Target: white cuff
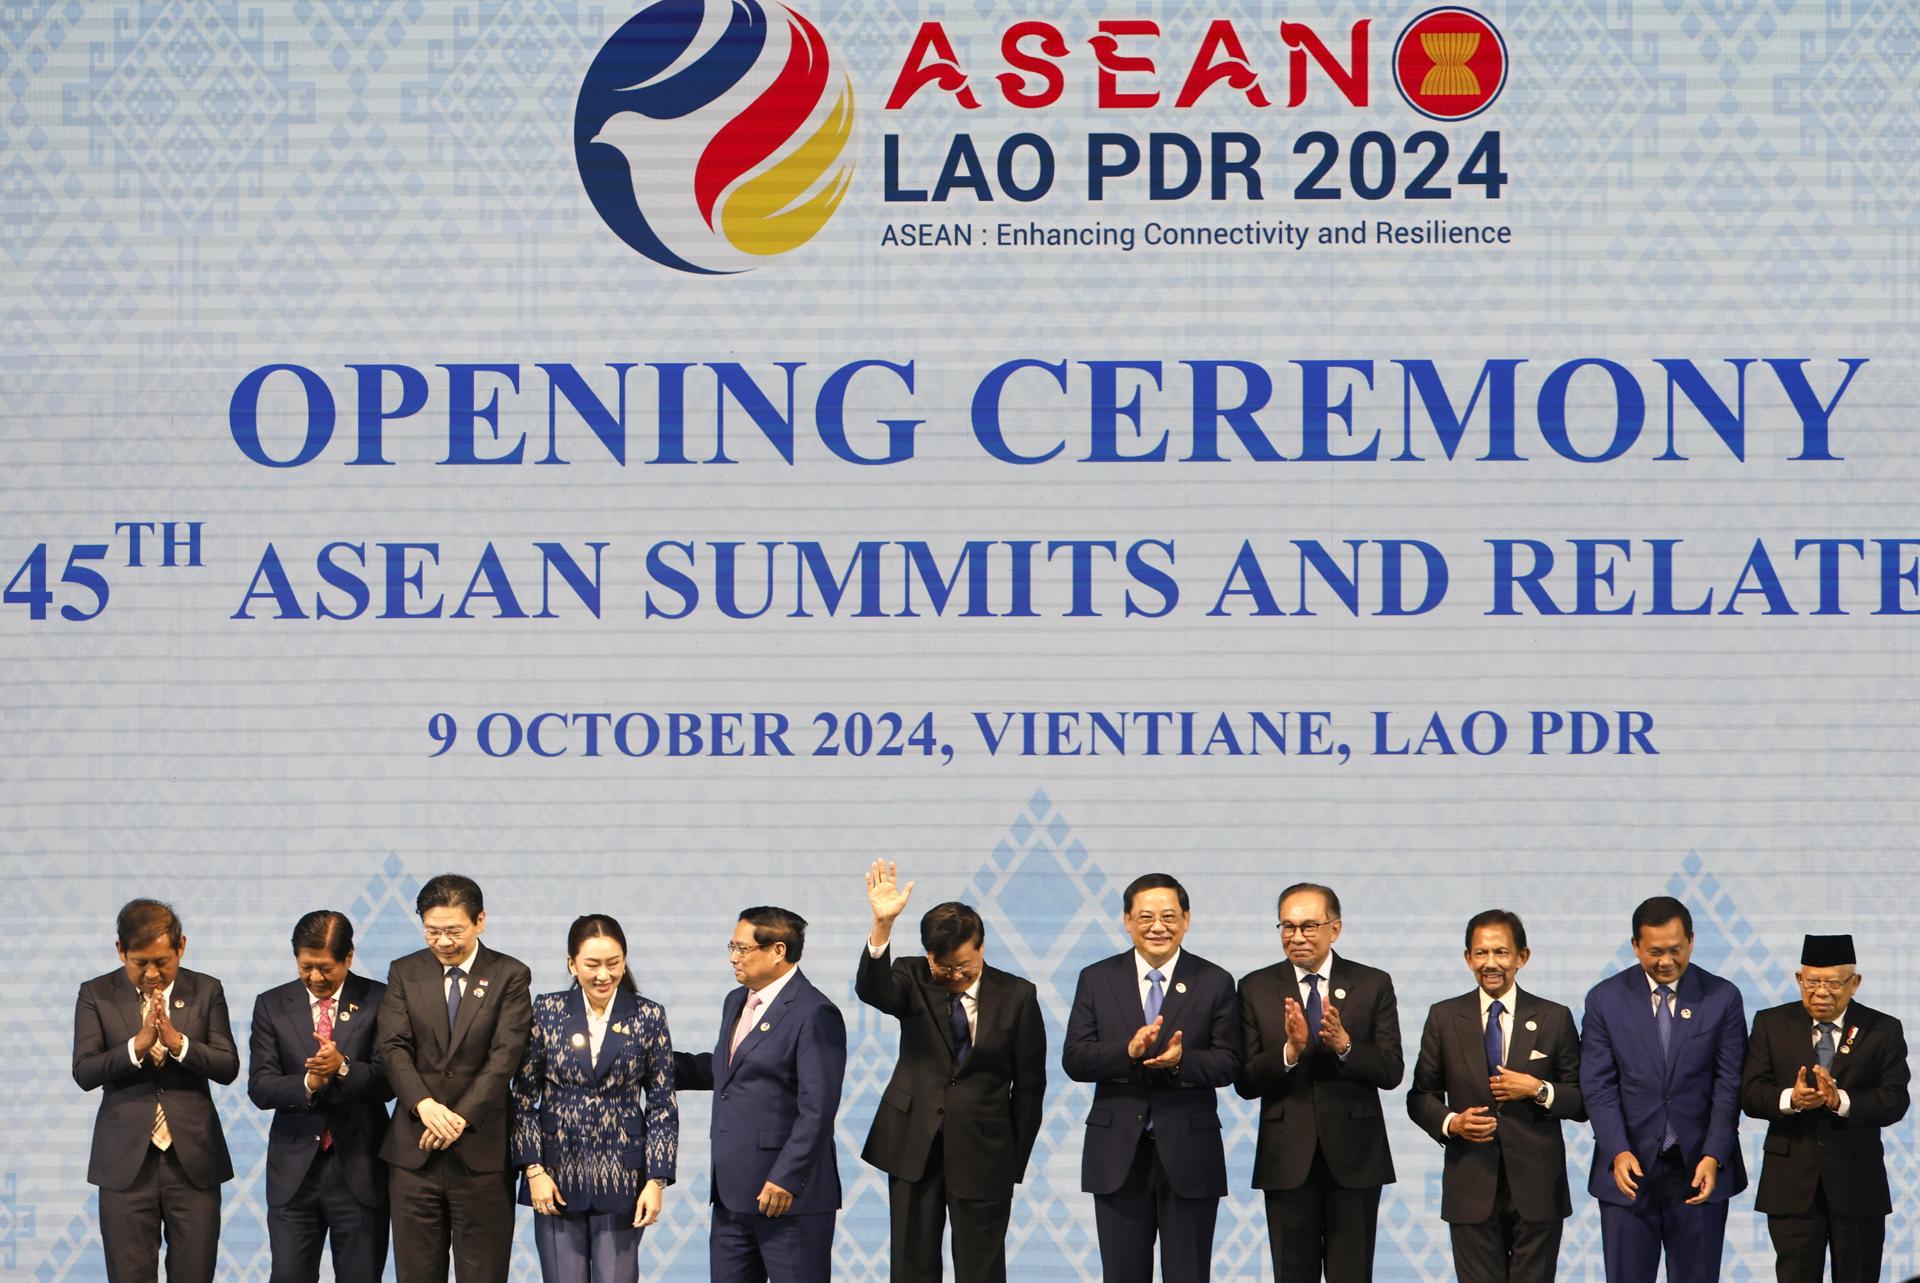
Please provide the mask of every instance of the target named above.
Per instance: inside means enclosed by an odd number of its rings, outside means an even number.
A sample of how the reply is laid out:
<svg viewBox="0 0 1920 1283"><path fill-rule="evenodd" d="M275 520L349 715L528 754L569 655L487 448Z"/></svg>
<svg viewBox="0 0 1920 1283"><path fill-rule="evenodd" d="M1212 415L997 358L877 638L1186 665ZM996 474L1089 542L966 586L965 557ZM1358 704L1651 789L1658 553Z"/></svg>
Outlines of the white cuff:
<svg viewBox="0 0 1920 1283"><path fill-rule="evenodd" d="M1779 1109L1782 1114L1790 1114L1795 1113L1792 1103L1792 1088L1782 1090L1780 1098Z"/></svg>
<svg viewBox="0 0 1920 1283"><path fill-rule="evenodd" d="M1450 1129L1452 1121L1458 1116L1458 1111L1450 1111L1444 1116L1440 1132L1443 1141L1452 1138L1453 1134Z"/></svg>
<svg viewBox="0 0 1920 1283"><path fill-rule="evenodd" d="M870 941L867 946L869 956L871 959L878 960L888 952L889 945L873 946Z"/></svg>
<svg viewBox="0 0 1920 1283"><path fill-rule="evenodd" d="M141 1066L142 1061L140 1056L136 1050L136 1038L130 1038L127 1043L127 1048L130 1059L136 1068Z"/></svg>
<svg viewBox="0 0 1920 1283"><path fill-rule="evenodd" d="M1541 1107L1551 1111L1555 1097L1555 1085L1548 1081L1544 1086L1546 1093L1546 1100L1541 1103Z"/></svg>
<svg viewBox="0 0 1920 1283"><path fill-rule="evenodd" d="M177 1052L169 1053L175 1061L182 1061L188 1049L189 1043L188 1037L182 1032L180 1046Z"/></svg>
<svg viewBox="0 0 1920 1283"><path fill-rule="evenodd" d="M1850 1112L1850 1097L1847 1091L1843 1089L1837 1089L1839 1101L1839 1107L1834 1112L1841 1117L1847 1117Z"/></svg>

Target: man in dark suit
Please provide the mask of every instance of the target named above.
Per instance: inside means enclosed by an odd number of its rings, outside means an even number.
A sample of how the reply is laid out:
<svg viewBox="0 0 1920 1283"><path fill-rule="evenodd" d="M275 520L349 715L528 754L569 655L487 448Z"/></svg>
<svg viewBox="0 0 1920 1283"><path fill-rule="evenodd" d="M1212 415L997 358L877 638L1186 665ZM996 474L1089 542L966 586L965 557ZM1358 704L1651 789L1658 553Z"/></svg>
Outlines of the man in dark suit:
<svg viewBox="0 0 1920 1283"><path fill-rule="evenodd" d="M297 922L290 937L299 978L257 996L250 1032L249 1097L258 1108L275 1110L267 1148L267 1225L272 1258L271 1283L315 1283L330 1236L333 1273L338 1283L377 1283L385 1267L388 1237L388 1175L378 1155L389 1122L384 1104L394 1096L379 1063L376 1020L386 986L353 973L353 926L343 913L316 909Z"/></svg>
<svg viewBox="0 0 1920 1283"><path fill-rule="evenodd" d="M1646 900L1634 910L1632 943L1639 964L1599 983L1587 995L1582 1036L1581 1084L1596 1141L1588 1191L1600 1201L1604 1256L1609 1283L1653 1283L1664 1249L1668 1283L1700 1283L1718 1278L1729 1199L1748 1183L1736 1134L1746 1030L1741 994L1731 983L1690 964L1694 927L1687 907L1663 895Z"/></svg>
<svg viewBox="0 0 1920 1283"><path fill-rule="evenodd" d="M728 946L734 976L741 984L724 999L718 1042L714 1053L673 1053L676 1089L712 1091L710 1273L711 1283L823 1283L830 1278L834 1226L841 1199L833 1130L846 1066L846 1033L841 1012L796 968L804 950L805 920L784 908L763 905L742 911Z"/></svg>
<svg viewBox="0 0 1920 1283"><path fill-rule="evenodd" d="M1517 975L1530 958L1524 925L1516 914L1495 908L1476 915L1467 923L1465 960L1477 983L1474 991L1431 1006L1406 1104L1411 1118L1445 1147L1441 1218L1449 1224L1457 1278L1463 1283L1552 1283L1565 1219L1572 1213L1561 1120L1586 1118L1579 1078L1580 1043L1570 1010L1517 988Z"/></svg>
<svg viewBox="0 0 1920 1283"><path fill-rule="evenodd" d="M1755 1207L1766 1216L1776 1254L1778 1283L1820 1283L1830 1250L1834 1283L1871 1283L1879 1278L1891 1196L1879 1131L1903 1119L1909 1107L1907 1050L1900 1020L1853 1001L1861 982L1851 935L1807 935L1796 977L1802 1000L1762 1011L1755 1017L1743 1074L1742 1103L1746 1114L1769 1123Z"/></svg>
<svg viewBox="0 0 1920 1283"><path fill-rule="evenodd" d="M1278 908L1285 961L1243 977L1239 988L1245 1062L1236 1089L1262 1102L1252 1184L1265 1192L1272 1258L1277 1283L1310 1283L1324 1274L1329 1283L1360 1283L1371 1279L1381 1187L1395 1179L1379 1091L1396 1088L1405 1073L1395 995L1388 974L1332 954L1342 926L1339 898L1324 885L1301 883L1282 892Z"/></svg>
<svg viewBox="0 0 1920 1283"><path fill-rule="evenodd" d="M515 1216L508 1151L510 1082L523 1057L532 1020L529 969L515 958L486 949L479 940L487 922L481 889L473 880L453 873L430 878L415 899L428 947L393 962L378 1015L379 1059L399 1103L379 1153L389 1166L393 1253L398 1283L445 1283L449 1250L460 1283L504 1283L508 1275Z"/></svg>
<svg viewBox="0 0 1920 1283"><path fill-rule="evenodd" d="M72 1075L82 1090L103 1090L94 1128L87 1180L99 1188L100 1224L108 1283L152 1283L164 1235L168 1283L210 1283L215 1274L220 1224L220 1185L234 1174L209 1083L233 1083L239 1067L221 982L179 966L187 943L180 920L169 905L136 898L118 913L116 946L123 967L82 984L76 1002Z"/></svg>
<svg viewBox="0 0 1920 1283"><path fill-rule="evenodd" d="M913 885L898 886L894 864L876 860L866 876L873 928L858 961L856 991L863 1002L900 1020L900 1055L873 1122L861 1157L889 1175L892 1279L897 1283L937 1283L942 1277L941 1243L950 1220L956 1278L962 1283L998 1283L1007 1277L1005 1245L1014 1186L1022 1181L1044 1112L1046 1034L1035 988L1028 980L984 964L985 927L973 908L954 901L935 906L920 921L923 956L891 960L889 944L894 921L906 907Z"/></svg>
<svg viewBox="0 0 1920 1283"><path fill-rule="evenodd" d="M1240 1067L1240 1018L1233 980L1227 971L1181 948L1191 923L1189 894L1177 880L1162 872L1136 878L1123 893L1122 925L1134 948L1086 967L1079 976L1061 1060L1070 1079L1096 1083L1084 1141L1081 1188L1094 1195L1104 1283L1151 1283L1156 1236L1164 1283L1200 1283L1210 1277L1214 1230L1227 1179L1216 1089L1233 1084Z"/></svg>

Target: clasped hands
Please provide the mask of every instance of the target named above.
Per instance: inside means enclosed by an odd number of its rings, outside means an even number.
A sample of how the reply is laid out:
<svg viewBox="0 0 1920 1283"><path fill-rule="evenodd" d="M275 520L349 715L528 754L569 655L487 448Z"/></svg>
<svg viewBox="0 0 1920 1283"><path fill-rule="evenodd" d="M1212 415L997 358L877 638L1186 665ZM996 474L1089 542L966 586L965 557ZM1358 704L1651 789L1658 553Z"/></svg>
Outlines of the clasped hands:
<svg viewBox="0 0 1920 1283"><path fill-rule="evenodd" d="M424 1127L418 1146L423 1150L444 1150L459 1140L467 1125L467 1120L453 1110L428 1097L422 1100L414 1112Z"/></svg>
<svg viewBox="0 0 1920 1283"><path fill-rule="evenodd" d="M1128 1043L1127 1054L1130 1060L1140 1063L1143 1068L1176 1070L1182 1062L1182 1032L1176 1028L1160 1053L1149 1058L1148 1053L1160 1037L1164 1016L1156 1016L1153 1021L1137 1030Z"/></svg>
<svg viewBox="0 0 1920 1283"><path fill-rule="evenodd" d="M178 1054L184 1044L184 1037L171 1023L163 991L159 989L146 990L141 1026L135 1038L134 1050L137 1054L147 1057L158 1067L169 1054Z"/></svg>
<svg viewBox="0 0 1920 1283"><path fill-rule="evenodd" d="M1837 1112L1840 1106L1839 1090L1829 1071L1824 1067L1816 1065L1812 1068L1816 1080L1810 1085L1807 1080L1807 1067L1801 1067L1791 1090L1791 1106L1795 1113L1824 1108Z"/></svg>
<svg viewBox="0 0 1920 1283"><path fill-rule="evenodd" d="M1285 1025L1287 1044L1295 1064L1304 1056L1309 1040L1309 1031L1304 1009L1296 999L1289 997L1285 999ZM1320 1041L1338 1056L1345 1056L1351 1048L1352 1040L1341 1021L1339 1010L1332 1002L1323 1005L1323 1013L1318 1033Z"/></svg>
<svg viewBox="0 0 1920 1283"><path fill-rule="evenodd" d="M1449 1133L1474 1143L1490 1142L1497 1133L1499 1118L1486 1106L1474 1106L1453 1115L1449 1123ZM1496 1101L1511 1102L1533 1099L1542 1087L1542 1079L1514 1071L1502 1064L1489 1078L1489 1090Z"/></svg>
<svg viewBox="0 0 1920 1283"><path fill-rule="evenodd" d="M332 1039L319 1039L317 1053L304 1061L306 1087L309 1094L316 1093L337 1074L346 1059Z"/></svg>

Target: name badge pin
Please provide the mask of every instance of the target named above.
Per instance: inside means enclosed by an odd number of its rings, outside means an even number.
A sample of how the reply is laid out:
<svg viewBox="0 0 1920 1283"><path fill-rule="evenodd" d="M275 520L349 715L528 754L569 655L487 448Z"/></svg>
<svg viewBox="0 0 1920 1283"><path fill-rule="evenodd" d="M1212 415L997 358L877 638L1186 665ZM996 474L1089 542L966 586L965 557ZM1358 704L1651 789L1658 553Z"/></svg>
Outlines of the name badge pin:
<svg viewBox="0 0 1920 1283"><path fill-rule="evenodd" d="M175 1009L183 1009L186 1007L186 1003L182 1000L175 999L174 1005Z"/></svg>
<svg viewBox="0 0 1920 1283"><path fill-rule="evenodd" d="M1690 1020L1693 1014L1690 1008L1682 1008L1679 1014L1680 1014L1681 1018Z"/></svg>
<svg viewBox="0 0 1920 1283"><path fill-rule="evenodd" d="M1347 997L1345 989L1336 989L1333 995L1336 999L1343 1000Z"/></svg>
<svg viewBox="0 0 1920 1283"><path fill-rule="evenodd" d="M1183 982L1177 982L1174 987L1175 992L1183 994L1187 991L1187 985Z"/></svg>
<svg viewBox="0 0 1920 1283"><path fill-rule="evenodd" d="M1525 1029L1529 1031L1537 1031L1538 1026L1535 1020L1529 1019L1525 1025Z"/></svg>
<svg viewBox="0 0 1920 1283"><path fill-rule="evenodd" d="M340 1013L339 1019L343 1022L350 1020L352 1016L352 1012L350 1008L349 1010Z"/></svg>
<svg viewBox="0 0 1920 1283"><path fill-rule="evenodd" d="M573 1047L577 1049L583 1047L587 1044L587 1039L584 1034L576 1033L571 1036L570 1042Z"/></svg>
<svg viewBox="0 0 1920 1283"><path fill-rule="evenodd" d="M771 1028L770 1023L764 1022L759 1027L760 1032L769 1032Z"/></svg>

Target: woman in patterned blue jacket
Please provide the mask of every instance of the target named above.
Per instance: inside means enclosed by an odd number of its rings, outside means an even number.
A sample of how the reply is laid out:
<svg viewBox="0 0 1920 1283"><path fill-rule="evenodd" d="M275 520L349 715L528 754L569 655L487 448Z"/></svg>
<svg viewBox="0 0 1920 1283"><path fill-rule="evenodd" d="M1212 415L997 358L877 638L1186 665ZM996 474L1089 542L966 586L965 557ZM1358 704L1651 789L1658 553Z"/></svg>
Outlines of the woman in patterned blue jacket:
<svg viewBox="0 0 1920 1283"><path fill-rule="evenodd" d="M568 967L577 982L572 989L537 996L529 1045L513 1086L512 1161L523 1171L518 1202L534 1208L536 1245L545 1283L631 1283L638 1278L638 1246L645 1228L660 1218L663 1188L675 1178L678 1130L670 1037L663 1007L639 995L626 968L626 936L609 915L586 915L575 920L568 935Z"/></svg>

